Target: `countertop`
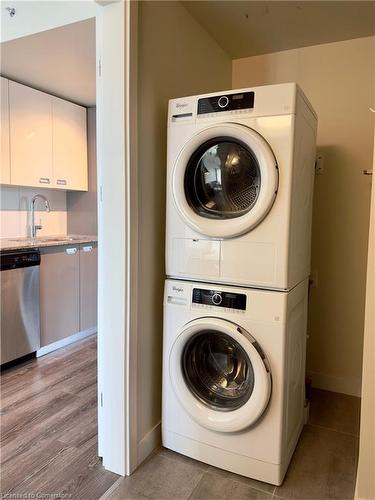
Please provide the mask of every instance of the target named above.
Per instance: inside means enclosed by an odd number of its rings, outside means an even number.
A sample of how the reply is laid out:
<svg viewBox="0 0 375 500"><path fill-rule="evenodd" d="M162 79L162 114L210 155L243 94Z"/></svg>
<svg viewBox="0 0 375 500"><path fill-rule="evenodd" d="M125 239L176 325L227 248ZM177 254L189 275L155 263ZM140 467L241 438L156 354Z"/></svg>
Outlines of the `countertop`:
<svg viewBox="0 0 375 500"><path fill-rule="evenodd" d="M35 238L0 238L0 251L17 250L32 248L37 248L57 246L75 245L80 244L93 242L97 242L97 236L79 235L72 235L60 235L42 236Z"/></svg>

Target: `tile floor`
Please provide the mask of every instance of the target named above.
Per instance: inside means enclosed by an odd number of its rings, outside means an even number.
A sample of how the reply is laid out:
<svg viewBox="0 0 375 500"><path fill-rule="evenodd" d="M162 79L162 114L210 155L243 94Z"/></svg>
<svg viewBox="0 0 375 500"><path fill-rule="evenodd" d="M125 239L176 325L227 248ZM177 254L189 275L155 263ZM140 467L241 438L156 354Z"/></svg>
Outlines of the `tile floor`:
<svg viewBox="0 0 375 500"><path fill-rule="evenodd" d="M313 390L309 423L305 426L282 487L277 487L220 470L185 457L165 449L161 449L154 453L131 477L119 479L115 484L102 498L108 500L139 500L146 499L165 500L169 499L210 500L231 499L235 500L250 499L270 499L274 498L319 500L334 499L340 500L352 499L354 495L355 475L358 447L360 401L358 398L320 390Z"/></svg>

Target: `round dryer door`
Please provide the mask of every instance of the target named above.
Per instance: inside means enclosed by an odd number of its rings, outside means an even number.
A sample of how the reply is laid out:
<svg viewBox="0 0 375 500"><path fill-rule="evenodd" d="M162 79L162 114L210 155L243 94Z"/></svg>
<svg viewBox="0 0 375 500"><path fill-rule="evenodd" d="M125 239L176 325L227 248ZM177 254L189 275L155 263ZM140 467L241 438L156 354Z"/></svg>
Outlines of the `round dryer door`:
<svg viewBox="0 0 375 500"><path fill-rule="evenodd" d="M253 337L247 332L231 322L215 318L201 318L187 324L172 346L169 362L169 375L176 395L180 402L193 419L206 428L221 432L234 432L247 428L256 422L266 409L271 394L271 378L267 362L263 353Z"/></svg>
<svg viewBox="0 0 375 500"><path fill-rule="evenodd" d="M238 236L251 230L260 223L272 207L278 187L278 170L275 157L268 143L255 131L242 125L229 123L224 125L216 125L208 128L195 135L185 146L178 157L172 175L172 188L176 207L187 224L197 232L209 237L226 238Z"/></svg>

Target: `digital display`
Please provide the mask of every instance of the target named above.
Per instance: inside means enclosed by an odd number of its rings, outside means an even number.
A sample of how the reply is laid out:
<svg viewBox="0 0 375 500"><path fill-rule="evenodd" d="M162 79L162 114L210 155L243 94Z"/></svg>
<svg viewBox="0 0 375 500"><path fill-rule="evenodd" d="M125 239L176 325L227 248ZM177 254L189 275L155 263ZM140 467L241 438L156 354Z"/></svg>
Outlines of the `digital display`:
<svg viewBox="0 0 375 500"><path fill-rule="evenodd" d="M198 114L205 114L214 112L231 111L246 109L251 109L254 107L255 93L253 92L242 92L244 93L221 95L214 96L212 97L202 98L198 100Z"/></svg>
<svg viewBox="0 0 375 500"><path fill-rule="evenodd" d="M202 289L194 288L192 294L192 302L198 304L208 305L227 308L231 309L242 310L246 310L247 296L244 294L240 294L228 293L220 290L216 290Z"/></svg>

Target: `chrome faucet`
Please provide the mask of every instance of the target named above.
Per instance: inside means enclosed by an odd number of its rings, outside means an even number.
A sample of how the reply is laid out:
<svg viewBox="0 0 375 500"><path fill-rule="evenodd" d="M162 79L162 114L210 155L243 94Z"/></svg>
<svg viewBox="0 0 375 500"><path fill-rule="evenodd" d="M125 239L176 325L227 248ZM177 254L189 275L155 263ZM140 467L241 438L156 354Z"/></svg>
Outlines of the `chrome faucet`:
<svg viewBox="0 0 375 500"><path fill-rule="evenodd" d="M50 212L50 207L49 203L47 199L44 195L38 194L37 194L32 198L31 207L31 232L32 238L35 238L38 230L42 229L42 225L36 225L35 222L35 203L37 199L41 199L43 200L45 204L45 208L47 212Z"/></svg>

